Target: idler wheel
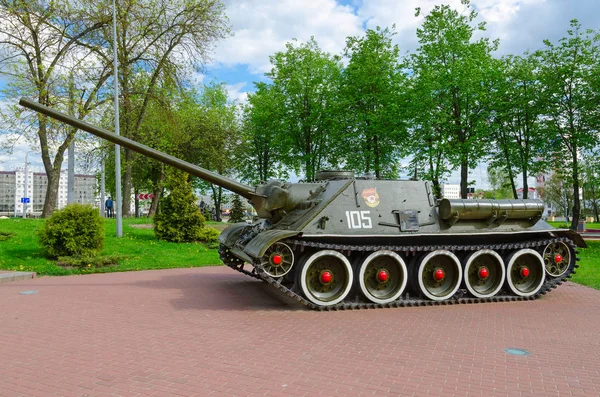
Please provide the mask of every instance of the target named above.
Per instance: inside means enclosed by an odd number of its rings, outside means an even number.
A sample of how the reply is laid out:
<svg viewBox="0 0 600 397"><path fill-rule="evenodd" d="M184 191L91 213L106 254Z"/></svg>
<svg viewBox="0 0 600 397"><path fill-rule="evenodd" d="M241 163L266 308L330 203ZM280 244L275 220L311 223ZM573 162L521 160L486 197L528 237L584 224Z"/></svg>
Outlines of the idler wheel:
<svg viewBox="0 0 600 397"><path fill-rule="evenodd" d="M418 266L417 279L420 292L426 297L432 300L437 301L445 300L453 296L460 286L462 279L462 267L459 260L452 252L445 250L436 250L423 257Z"/></svg>
<svg viewBox="0 0 600 397"><path fill-rule="evenodd" d="M284 276L292 269L294 262L294 254L288 245L280 242L276 242L267 249L261 260L261 264L268 275L274 278L278 278Z"/></svg>
<svg viewBox="0 0 600 397"><path fill-rule="evenodd" d="M522 249L511 254L507 259L508 263L506 271L506 283L511 292L519 296L526 297L535 295L542 287L545 278L544 261L541 255L536 251L532 249Z"/></svg>
<svg viewBox="0 0 600 397"><path fill-rule="evenodd" d="M471 253L466 259L464 273L465 285L470 294L479 298L487 298L496 295L502 287L505 277L505 270L504 263L500 255L493 250L485 249Z"/></svg>
<svg viewBox="0 0 600 397"><path fill-rule="evenodd" d="M323 250L315 253L308 257L297 271L296 278L296 282L306 299L319 306L329 306L334 305L342 301L349 294L353 280L353 275L351 266L347 258L342 254L336 251L330 250Z"/></svg>
<svg viewBox="0 0 600 397"><path fill-rule="evenodd" d="M553 277L558 277L563 275L569 268L571 261L571 251L568 245L563 242L556 242L547 245L544 250L543 255L545 270L547 274Z"/></svg>
<svg viewBox="0 0 600 397"><path fill-rule="evenodd" d="M407 270L406 265L402 258L397 254L391 251L382 250L373 253L368 256L359 264L357 277L359 288L366 299L372 302L380 304L387 303L398 299L405 289L407 282Z"/></svg>

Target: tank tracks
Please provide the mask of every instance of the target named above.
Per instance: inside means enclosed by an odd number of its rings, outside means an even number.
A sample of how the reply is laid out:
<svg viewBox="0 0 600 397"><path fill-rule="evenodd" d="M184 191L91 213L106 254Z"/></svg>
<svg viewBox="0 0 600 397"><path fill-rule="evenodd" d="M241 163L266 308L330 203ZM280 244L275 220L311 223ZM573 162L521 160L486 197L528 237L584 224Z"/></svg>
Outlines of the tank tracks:
<svg viewBox="0 0 600 397"><path fill-rule="evenodd" d="M557 287L573 274L578 266L579 259L575 254L575 261L562 276L546 280L537 294L527 297L508 295L498 295L488 298L479 298L468 296L467 289L459 289L453 297L442 301L434 301L410 296L407 292L398 300L383 304L360 301L357 294L355 301L346 301L330 306L319 306L307 300L296 291L295 287L289 288L282 283L283 278L274 279L265 272L259 262L252 264L253 268L251 271L244 269L244 262L230 254L226 247L221 246L219 253L225 265L237 271L256 279L264 281L274 287L279 293L300 303L306 307L314 310L327 311L424 306L459 304L468 304L492 302L506 302L530 300L535 300ZM307 248L326 249L336 250L343 253L372 252L382 250L408 253L413 255L419 252L429 252L437 250L460 251L474 251L484 249L490 249L495 251L512 250L527 248L535 249L552 243L563 242L569 245L576 255L578 252L572 240L566 237L551 238L517 243L482 245L432 245L410 246L375 245L355 245L324 243L292 239L283 241L295 251L303 251Z"/></svg>

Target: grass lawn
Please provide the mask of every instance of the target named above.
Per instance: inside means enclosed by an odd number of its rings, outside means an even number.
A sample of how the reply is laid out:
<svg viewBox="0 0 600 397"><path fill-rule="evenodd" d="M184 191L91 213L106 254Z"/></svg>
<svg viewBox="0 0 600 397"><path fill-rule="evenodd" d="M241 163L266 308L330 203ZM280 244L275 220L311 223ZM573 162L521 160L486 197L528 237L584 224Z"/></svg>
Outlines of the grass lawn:
<svg viewBox="0 0 600 397"><path fill-rule="evenodd" d="M115 219L105 219L105 241L101 256L115 255L121 258L118 266L82 269L68 269L57 265L55 261L46 259L38 244L36 231L42 224L44 220L12 218L10 219L0 219L0 238L3 232L11 232L17 234L5 241L0 241L0 270L33 271L40 275L58 275L81 274L96 272L106 272L191 267L217 265L221 264L217 250L211 249L200 243L171 243L157 240L152 229L133 227L139 224L150 224L151 220L144 218L128 218L123 220L123 238L115 238Z"/></svg>
<svg viewBox="0 0 600 397"><path fill-rule="evenodd" d="M576 270L576 274L572 276L571 280L577 283L592 287L596 289L600 289L600 240L597 241L589 240L585 242L588 244L588 248L583 249L579 249L580 253L579 255L580 261L579 263L581 267Z"/></svg>
<svg viewBox="0 0 600 397"><path fill-rule="evenodd" d="M55 261L46 259L38 245L38 240L35 231L42 225L43 219L0 219L0 270L33 271L40 275L58 275L81 274L96 272L126 271L219 265L221 263L216 249L212 249L201 243L171 243L157 240L152 229L136 226L152 223L148 218L128 218L123 220L123 238L115 238L115 219L105 219L105 244L100 256L116 255L121 258L118 266L78 269L80 268L69 269L57 265ZM589 248L580 250L581 266L571 280L575 282L595 288L600 290L600 241L588 241ZM11 232L17 234L5 241L1 241L2 232ZM225 224L212 222L208 225L221 230ZM555 227L561 227L561 222L555 222ZM596 226L600 230L600 223Z"/></svg>

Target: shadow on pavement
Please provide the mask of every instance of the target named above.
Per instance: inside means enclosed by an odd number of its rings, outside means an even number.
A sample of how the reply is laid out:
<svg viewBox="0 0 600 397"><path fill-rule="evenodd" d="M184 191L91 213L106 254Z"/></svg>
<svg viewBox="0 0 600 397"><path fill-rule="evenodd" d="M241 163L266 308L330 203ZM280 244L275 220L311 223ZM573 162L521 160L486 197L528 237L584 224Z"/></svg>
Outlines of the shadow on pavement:
<svg viewBox="0 0 600 397"><path fill-rule="evenodd" d="M200 273L162 276L159 280L140 281L133 284L133 285L157 289L179 289L183 297L170 301L174 308L180 310L196 309L201 310L293 310L305 309L302 305L286 297L282 297L265 283L240 274L218 274L201 272Z"/></svg>

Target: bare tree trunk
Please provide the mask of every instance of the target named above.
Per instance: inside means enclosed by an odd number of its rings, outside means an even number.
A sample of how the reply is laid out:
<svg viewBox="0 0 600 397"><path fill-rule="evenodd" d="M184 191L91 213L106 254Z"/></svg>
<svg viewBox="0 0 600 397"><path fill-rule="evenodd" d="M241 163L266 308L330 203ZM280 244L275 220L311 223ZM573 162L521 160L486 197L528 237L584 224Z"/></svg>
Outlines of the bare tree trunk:
<svg viewBox="0 0 600 397"><path fill-rule="evenodd" d="M573 179L573 186L574 200L573 205L572 216L572 220L570 228L572 230L577 230L580 214L581 209L580 205L579 182L579 175L577 153L577 148L574 144L573 151L573 171L572 175Z"/></svg>
<svg viewBox="0 0 600 397"><path fill-rule="evenodd" d="M49 217L56 208L57 210L57 199L59 186L60 176L60 171L56 172L53 168L50 171L46 170L48 182L43 209L42 215L43 219Z"/></svg>
<svg viewBox="0 0 600 397"><path fill-rule="evenodd" d="M529 190L527 179L528 178L527 171L525 168L523 171L523 177L522 181L523 185L523 199L528 199L528 188Z"/></svg>
<svg viewBox="0 0 600 397"><path fill-rule="evenodd" d="M461 194L461 198L464 199L468 198L468 163L466 159L462 161L461 162L461 179L460 184Z"/></svg>
<svg viewBox="0 0 600 397"><path fill-rule="evenodd" d="M150 208L148 213L148 217L154 217L158 211L158 207L162 194L164 185L165 175L164 171L164 167L165 166L161 165L158 179L153 183L153 196Z"/></svg>
<svg viewBox="0 0 600 397"><path fill-rule="evenodd" d="M123 217L130 217L130 210L132 187L132 171L133 153L130 149L125 149L125 172L122 179L123 183L123 190L122 204L123 202L122 211Z"/></svg>

